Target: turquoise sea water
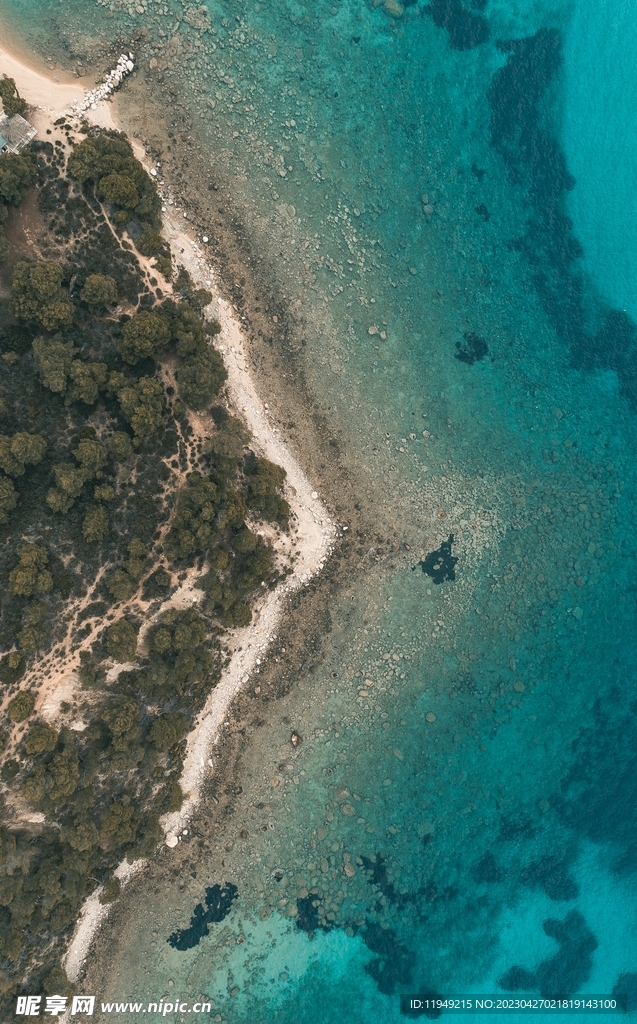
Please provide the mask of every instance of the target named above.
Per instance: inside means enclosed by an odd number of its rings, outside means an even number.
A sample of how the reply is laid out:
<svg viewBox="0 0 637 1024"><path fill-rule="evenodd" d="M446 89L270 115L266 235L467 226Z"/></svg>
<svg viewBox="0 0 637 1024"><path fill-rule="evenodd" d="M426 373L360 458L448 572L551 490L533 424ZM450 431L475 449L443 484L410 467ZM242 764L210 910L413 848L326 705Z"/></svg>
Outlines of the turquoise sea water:
<svg viewBox="0 0 637 1024"><path fill-rule="evenodd" d="M637 259L632 51L637 15L628 3L415 3L400 18L358 1L261 3L172 4L19 3L2 1L0 8L40 50L84 58L94 36L124 40L143 25L142 63L155 54L160 72L141 71L128 117L141 131L158 98L174 129L184 121L183 101L200 148L187 157L231 195L254 250L269 259L292 314L305 322L304 370L314 399L339 442L368 514L397 542L394 560L377 562L371 540L360 538L361 566L332 608L321 658L270 711L248 744L232 815L196 824L213 849L191 857L193 873L136 897L126 931L107 939L113 968L104 999L208 995L222 1021L399 1021L401 992L566 994L628 992L637 1008L637 783L635 445L637 398L635 267ZM226 882L239 886L232 912L191 948L179 951L166 940L188 924L207 887ZM456 578L437 583L416 564L452 536ZM289 744L290 722L305 738L295 751Z"/></svg>

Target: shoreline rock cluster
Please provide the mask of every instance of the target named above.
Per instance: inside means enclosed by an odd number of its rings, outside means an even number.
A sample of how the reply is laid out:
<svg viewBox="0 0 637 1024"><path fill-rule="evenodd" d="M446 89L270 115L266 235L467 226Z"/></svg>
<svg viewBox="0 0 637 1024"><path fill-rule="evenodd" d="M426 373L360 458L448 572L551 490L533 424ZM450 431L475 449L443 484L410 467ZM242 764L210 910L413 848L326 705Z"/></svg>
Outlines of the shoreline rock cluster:
<svg viewBox="0 0 637 1024"><path fill-rule="evenodd" d="M88 93L80 103L74 104L75 113L81 113L89 109L96 109L98 102L105 99L121 84L125 77L134 70L133 53L120 55L116 67L105 76L104 83Z"/></svg>

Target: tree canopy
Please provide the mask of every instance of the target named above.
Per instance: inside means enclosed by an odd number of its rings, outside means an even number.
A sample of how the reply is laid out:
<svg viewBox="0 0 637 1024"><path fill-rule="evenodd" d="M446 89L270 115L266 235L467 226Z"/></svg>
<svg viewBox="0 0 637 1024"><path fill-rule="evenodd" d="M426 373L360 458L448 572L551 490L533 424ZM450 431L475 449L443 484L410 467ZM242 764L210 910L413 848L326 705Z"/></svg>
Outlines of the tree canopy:
<svg viewBox="0 0 637 1024"><path fill-rule="evenodd" d="M3 75L0 79L0 97L2 100L4 111L8 117L18 114L22 114L27 108L27 104L25 100L20 97L14 79Z"/></svg>
<svg viewBox="0 0 637 1024"><path fill-rule="evenodd" d="M131 365L135 365L140 359L157 356L165 352L170 344L171 336L170 326L166 319L156 312L145 310L140 310L124 325L122 338L118 343L118 348L124 360Z"/></svg>
<svg viewBox="0 0 637 1024"><path fill-rule="evenodd" d="M36 262L19 261L14 269L11 292L11 308L17 320L39 324L49 332L70 327L74 317L74 309L67 292L62 289L63 269L61 265L53 261L47 260Z"/></svg>
<svg viewBox="0 0 637 1024"><path fill-rule="evenodd" d="M80 294L81 300L86 303L89 309L96 314L103 311L105 307L114 305L118 298L117 284L114 278L109 275L93 273L87 277Z"/></svg>

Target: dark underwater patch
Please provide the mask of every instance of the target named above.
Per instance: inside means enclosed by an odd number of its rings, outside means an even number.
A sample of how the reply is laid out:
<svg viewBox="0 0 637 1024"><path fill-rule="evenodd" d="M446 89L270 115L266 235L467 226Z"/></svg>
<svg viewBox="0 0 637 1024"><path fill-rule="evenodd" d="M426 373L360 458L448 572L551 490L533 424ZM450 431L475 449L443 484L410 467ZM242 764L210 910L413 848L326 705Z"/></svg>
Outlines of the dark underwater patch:
<svg viewBox="0 0 637 1024"><path fill-rule="evenodd" d="M423 573L431 577L435 584L440 584L446 581L455 581L455 567L459 559L452 555L452 547L454 540L454 534L449 536L448 540L442 543L439 549L429 553L425 558L418 563L422 568Z"/></svg>
<svg viewBox="0 0 637 1024"><path fill-rule="evenodd" d="M577 898L579 891L578 887L568 874L568 863L553 856L547 855L523 869L520 875L520 880L524 885L541 888L549 898L555 901L570 900Z"/></svg>
<svg viewBox="0 0 637 1024"><path fill-rule="evenodd" d="M612 990L612 996L626 996L626 1010L628 1013L637 1012L637 973L627 973L620 974Z"/></svg>
<svg viewBox="0 0 637 1024"><path fill-rule="evenodd" d="M516 841L520 839L529 839L534 837L536 833L536 829L531 819L524 815L506 816L502 817L498 838L505 841Z"/></svg>
<svg viewBox="0 0 637 1024"><path fill-rule="evenodd" d="M504 161L511 182L521 187L531 211L524 236L515 240L511 245L526 256L533 273L532 281L557 335L568 345L572 364L579 370L612 369L617 373L624 393L633 406L637 408L637 330L631 318L623 311L605 308L600 297L594 293L598 308L591 321L584 300L585 283L578 261L583 253L566 210L565 196L575 185L555 131L547 121L542 102L548 88L554 83L562 63L562 39L558 30L545 28L527 38L497 42L498 48L509 54L506 64L495 73L487 93L491 114L490 124L491 144Z"/></svg>
<svg viewBox="0 0 637 1024"><path fill-rule="evenodd" d="M488 353L488 346L485 340L474 332L466 332L463 334L464 344L456 341L456 349L455 358L469 365L473 365L474 363L483 359Z"/></svg>
<svg viewBox="0 0 637 1024"><path fill-rule="evenodd" d="M306 897L296 898L297 911L296 924L299 929L306 932L316 932L319 928L319 917L318 908L319 902L318 897L310 894Z"/></svg>
<svg viewBox="0 0 637 1024"><path fill-rule="evenodd" d="M501 880L503 876L503 872L498 867L494 855L488 850L479 861L472 868L472 876L476 882L493 884Z"/></svg>
<svg viewBox="0 0 637 1024"><path fill-rule="evenodd" d="M204 901L207 907L206 911L201 903L196 906L188 928L174 933L167 940L170 945L177 950L184 951L197 945L201 939L209 934L208 924L222 921L230 911L233 902L239 893L237 887L231 883L227 883L223 886L217 885L205 889Z"/></svg>
<svg viewBox="0 0 637 1024"><path fill-rule="evenodd" d="M585 727L573 744L575 761L562 783L561 793L553 796L550 801L567 825L596 842L615 843L616 858L611 868L622 875L637 872L637 700L626 705L623 691L615 690L604 702L598 701L593 711L590 724Z"/></svg>
<svg viewBox="0 0 637 1024"><path fill-rule="evenodd" d="M587 980L592 968L592 955L598 944L594 935L588 927L583 916L578 911L572 910L562 922L556 919L547 919L543 925L544 932L559 943L560 949L555 955L541 962L536 971L531 972L520 966L514 966L502 977L498 980L498 985L508 991L534 991L539 990L542 996L558 996L569 997L575 994Z"/></svg>
<svg viewBox="0 0 637 1024"><path fill-rule="evenodd" d="M461 51L468 50L488 41L490 37L490 32L488 23L484 17L466 10L459 0L435 0L423 9L432 19L437 27L447 30L451 47Z"/></svg>
<svg viewBox="0 0 637 1024"><path fill-rule="evenodd" d="M392 994L398 985L409 985L411 981L416 955L399 942L394 931L388 928L383 928L377 922L368 922L367 926L362 933L363 941L370 951L377 954L377 958L371 961L365 966L365 970L375 981L380 992L387 995Z"/></svg>

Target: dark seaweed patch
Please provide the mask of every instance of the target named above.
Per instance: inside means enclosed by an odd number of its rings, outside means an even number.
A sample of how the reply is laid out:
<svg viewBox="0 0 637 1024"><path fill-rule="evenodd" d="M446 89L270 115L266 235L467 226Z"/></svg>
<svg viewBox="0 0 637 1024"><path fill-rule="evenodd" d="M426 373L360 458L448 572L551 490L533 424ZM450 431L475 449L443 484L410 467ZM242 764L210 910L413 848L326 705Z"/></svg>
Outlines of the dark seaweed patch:
<svg viewBox="0 0 637 1024"><path fill-rule="evenodd" d="M319 919L318 908L319 902L316 896L308 895L307 897L299 898L296 900L297 910L296 924L299 929L306 932L313 932L319 929Z"/></svg>
<svg viewBox="0 0 637 1024"><path fill-rule="evenodd" d="M588 836L592 842L616 843L617 855L612 868L619 873L630 874L637 870L637 700L625 705L623 691L617 690L604 703L598 702L593 711L591 724L584 727L573 745L576 757L571 769L562 782L562 791L551 798L551 802L567 825Z"/></svg>
<svg viewBox="0 0 637 1024"><path fill-rule="evenodd" d="M598 944L595 937L586 924L584 917L578 911L572 910L562 922L556 919L547 919L543 925L544 932L559 943L560 949L555 955L541 962L536 971L531 972L519 966L512 967L498 982L501 988L510 991L530 991L539 990L543 996L568 997L573 995L589 977L592 967L592 955Z"/></svg>
<svg viewBox="0 0 637 1024"><path fill-rule="evenodd" d="M514 841L527 838L532 838L536 835L536 830L531 820L522 814L516 817L510 816L506 816L502 818L498 839L506 841Z"/></svg>
<svg viewBox="0 0 637 1024"><path fill-rule="evenodd" d="M369 922L362 934L364 943L371 952L378 954L377 958L369 962L365 967L365 971L375 980L380 992L388 995L393 993L397 985L408 985L411 981L416 955L399 942L394 931L388 928L383 928L377 922Z"/></svg>
<svg viewBox="0 0 637 1024"><path fill-rule="evenodd" d="M525 885L542 888L549 898L556 901L565 900L571 900L577 898L579 891L578 887L568 874L568 865L564 860L548 855L543 857L538 861L532 863L520 873L520 881Z"/></svg>
<svg viewBox="0 0 637 1024"><path fill-rule="evenodd" d="M498 867L494 855L488 850L479 861L474 866L472 870L472 876L476 882L485 883L495 883L501 880L503 874Z"/></svg>
<svg viewBox="0 0 637 1024"><path fill-rule="evenodd" d="M629 1013L637 1011L637 973L624 973L619 976L612 990L612 995L616 997L623 996L626 998L626 1011Z"/></svg>
<svg viewBox="0 0 637 1024"><path fill-rule="evenodd" d="M488 352L488 346L485 340L474 332L465 332L463 336L464 340L464 345L456 341L456 347L457 351L455 357L459 360L469 365L473 365L477 361L481 361ZM481 208L476 208L477 213ZM485 219L488 219L488 211Z"/></svg>
<svg viewBox="0 0 637 1024"><path fill-rule="evenodd" d="M440 584L446 581L455 581L455 567L459 559L452 555L452 545L454 541L454 536L452 533L447 540L441 544L440 548L430 553L422 560L418 563L422 568L423 573L431 577L435 584Z"/></svg>
<svg viewBox="0 0 637 1024"><path fill-rule="evenodd" d="M525 254L533 271L533 283L556 333L569 347L572 364L579 369L610 368L617 373L624 393L633 406L637 408L637 331L631 318L623 311L604 308L599 296L595 296L598 308L594 322L585 310L583 277L577 261L582 255L581 245L573 233L573 225L566 212L565 197L575 184L556 134L546 122L542 101L547 90L555 80L561 65L561 35L556 29L542 29L529 38L497 42L498 48L510 54L506 64L495 73L487 93L491 111L491 143L505 163L511 182L522 187L531 211L524 236L511 244Z"/></svg>
<svg viewBox="0 0 637 1024"><path fill-rule="evenodd" d="M172 947L182 951L192 948L198 944L201 938L209 934L208 924L222 921L230 911L233 902L239 893L237 887L231 883L227 883L223 886L215 885L206 889L204 900L207 908L204 912L203 904L197 904L192 917L189 928L175 932L167 940Z"/></svg>
<svg viewBox="0 0 637 1024"><path fill-rule="evenodd" d="M432 19L437 27L447 30L451 47L457 50L469 50L489 40L490 34L488 23L484 17L466 10L459 0L434 0L424 10Z"/></svg>

